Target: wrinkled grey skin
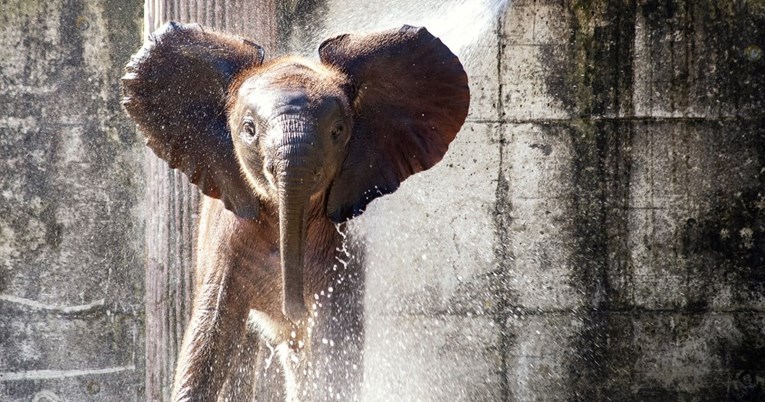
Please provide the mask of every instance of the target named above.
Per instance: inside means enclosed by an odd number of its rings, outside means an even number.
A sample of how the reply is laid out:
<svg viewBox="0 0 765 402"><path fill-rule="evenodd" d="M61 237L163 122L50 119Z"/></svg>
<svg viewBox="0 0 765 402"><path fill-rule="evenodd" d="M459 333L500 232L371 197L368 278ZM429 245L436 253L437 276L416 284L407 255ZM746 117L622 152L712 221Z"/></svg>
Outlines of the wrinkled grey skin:
<svg viewBox="0 0 765 402"><path fill-rule="evenodd" d="M278 205L281 257L283 270L284 314L294 322L299 322L307 313L303 300L303 268L307 220L306 214L312 201L317 203L339 170L344 158L352 127L349 93L350 83L336 71L320 65L311 65L296 59L289 62L264 67L265 71L245 81L238 90L237 98L230 110L230 127L239 129L234 138L235 149L244 172L262 201Z"/></svg>

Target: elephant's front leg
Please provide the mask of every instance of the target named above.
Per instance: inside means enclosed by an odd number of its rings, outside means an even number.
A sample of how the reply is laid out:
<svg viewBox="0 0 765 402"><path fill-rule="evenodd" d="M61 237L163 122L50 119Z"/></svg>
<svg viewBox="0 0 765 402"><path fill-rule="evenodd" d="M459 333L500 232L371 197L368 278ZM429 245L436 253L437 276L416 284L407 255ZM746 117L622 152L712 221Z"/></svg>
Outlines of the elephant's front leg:
<svg viewBox="0 0 765 402"><path fill-rule="evenodd" d="M256 383L258 375L258 358L260 354L259 335L254 331L248 328L244 333L241 339L235 343L229 371L228 377L217 399L224 402L251 401L255 400Z"/></svg>
<svg viewBox="0 0 765 402"><path fill-rule="evenodd" d="M198 288L193 307L192 317L186 332L176 368L173 401L215 401L230 371L230 360L237 345L244 337L249 307L247 287L239 277L233 273L234 269L228 264L221 264L207 270Z"/></svg>

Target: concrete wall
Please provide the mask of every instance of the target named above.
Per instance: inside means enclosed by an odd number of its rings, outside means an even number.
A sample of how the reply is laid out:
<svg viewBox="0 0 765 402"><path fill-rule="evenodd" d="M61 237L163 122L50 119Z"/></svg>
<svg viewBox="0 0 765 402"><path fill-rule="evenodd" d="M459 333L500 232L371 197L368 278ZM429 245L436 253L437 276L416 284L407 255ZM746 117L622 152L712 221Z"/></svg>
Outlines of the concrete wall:
<svg viewBox="0 0 765 402"><path fill-rule="evenodd" d="M0 189L0 401L93 401L144 400L143 393L143 249L143 146L119 105L118 79L131 52L139 46L141 2L64 0L42 1L13 0L0 2Z"/></svg>
<svg viewBox="0 0 765 402"><path fill-rule="evenodd" d="M473 101L468 121L440 166L406 181L397 193L374 202L350 230L367 245L366 328L364 400L498 401L589 400L755 400L745 383L752 377L762 388L765 383L765 134L765 3L758 1L514 1L506 11L484 21L475 8L498 3L473 1L470 9L459 8L460 2L358 2L332 0L304 8L312 25L292 32L293 49L313 48L328 33L385 28L407 23L447 22L460 36L444 29L445 41L462 55L471 81ZM464 27L480 32L463 48Z"/></svg>
<svg viewBox="0 0 765 402"><path fill-rule="evenodd" d="M441 165L406 181L397 193L377 201L351 227L352 236L366 245L366 325L363 400L497 401L576 400L755 400L745 382L765 383L765 104L765 4L760 1L516 1L498 15L478 12L501 2L406 2L305 1L299 2L300 22L285 39L294 50L312 49L329 33L425 23L460 54L470 75L473 100L469 119ZM118 105L117 80L130 53L139 46L140 4L75 0L44 2L0 2L0 105L0 380L0 400L143 400L143 283L142 146Z"/></svg>

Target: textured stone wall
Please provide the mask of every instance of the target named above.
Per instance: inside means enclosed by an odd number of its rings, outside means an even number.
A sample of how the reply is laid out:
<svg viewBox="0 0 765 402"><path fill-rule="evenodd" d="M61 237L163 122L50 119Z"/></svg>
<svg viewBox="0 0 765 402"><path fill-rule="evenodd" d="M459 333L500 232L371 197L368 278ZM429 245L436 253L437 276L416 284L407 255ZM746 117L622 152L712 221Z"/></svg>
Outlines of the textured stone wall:
<svg viewBox="0 0 765 402"><path fill-rule="evenodd" d="M329 33L445 21L457 31L464 25L483 32L464 47L449 29L442 30L446 42L461 54L471 80L473 101L468 121L440 166L406 181L398 192L377 201L352 226L353 235L366 243L366 329L363 400L497 401L585 400L644 401L701 400L751 400L755 388L765 388L765 3L759 1L513 1L505 11L487 21L475 20L461 2L356 2L332 0L303 9L316 22L291 34L294 49L310 48ZM471 1L473 8L493 2Z"/></svg>
<svg viewBox="0 0 765 402"><path fill-rule="evenodd" d="M1 0L0 5L0 225L0 401L96 401L143 400L143 296L144 243L143 236L143 146L119 105L118 79L131 52L139 45L141 6L139 2L64 0L45 1Z"/></svg>
<svg viewBox="0 0 765 402"><path fill-rule="evenodd" d="M474 11L499 2L440 2L300 1L291 32L282 36L287 46L307 53L330 33L386 28L406 23L427 25L462 56L470 77L473 100L468 121L441 165L406 181L398 192L373 203L365 214L351 225L351 237L365 244L366 284L363 400L494 401L578 400L650 401L695 400L758 400L752 394L765 386L765 212L765 4L761 1L516 1L495 17ZM0 400L143 400L143 148L118 105L117 80L130 53L139 46L140 3L0 0L0 323Z"/></svg>

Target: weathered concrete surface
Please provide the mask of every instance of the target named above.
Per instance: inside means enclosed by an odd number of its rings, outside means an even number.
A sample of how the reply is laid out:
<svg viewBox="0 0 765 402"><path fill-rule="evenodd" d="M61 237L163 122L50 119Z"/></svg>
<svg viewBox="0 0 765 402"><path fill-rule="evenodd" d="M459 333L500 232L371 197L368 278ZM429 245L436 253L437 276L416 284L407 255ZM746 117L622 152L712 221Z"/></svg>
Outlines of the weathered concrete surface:
<svg viewBox="0 0 765 402"><path fill-rule="evenodd" d="M291 48L310 49L330 33L443 21L475 27L479 34L439 32L462 56L470 77L473 100L468 122L441 165L406 181L397 193L377 201L351 227L353 238L364 241L367 285L363 400L619 400L756 400L755 389L765 386L765 189L763 185L765 166L765 4L759 1L514 1L504 13L483 21L460 3L305 1L310 30L292 29ZM1 2L0 93L0 319L0 400L142 400L143 234L140 200L142 148L118 106L117 79L129 54L138 47L139 4L71 1L47 3Z"/></svg>
<svg viewBox="0 0 765 402"><path fill-rule="evenodd" d="M450 18L449 8L463 13L451 22L484 28L471 47L444 40L459 50L470 76L473 101L468 122L441 165L404 183L398 192L377 201L352 226L353 235L366 241L366 335L363 400L619 400L758 400L752 395L765 386L765 185L765 3L758 1L644 1L634 2L518 0L489 22L472 20L459 3L355 2L334 0L316 4L307 12L315 17L309 30L294 30L292 47L310 46L330 32L360 31Z"/></svg>
<svg viewBox="0 0 765 402"><path fill-rule="evenodd" d="M539 280L530 298L527 288L518 287L508 303L524 310L525 325L508 319L509 337L524 339L532 331L530 344L518 345L511 341L507 351L508 396L523 400L553 399L618 400L734 400L746 392L739 376L750 371L761 385L765 374L763 363L763 261L762 224L763 170L765 65L750 49L762 46L763 36L757 30L765 20L763 5L728 2L650 2L616 5L515 2L504 19L507 61L503 81L515 76L519 87L543 88L532 97L514 96L512 81L503 105L509 119L504 175L509 179L505 202L513 209L507 233L516 261L503 263L511 276ZM525 30L512 15L533 15L534 26L565 33L562 38ZM538 362L527 377L517 374L530 367L517 362L533 358ZM548 15L562 16L566 28L552 27ZM523 262L522 253L539 257L540 265ZM516 155L532 154L521 169ZM538 185L538 194L524 194L524 188ZM557 334L558 341L538 334ZM520 221L538 221L520 228Z"/></svg>
<svg viewBox="0 0 765 402"><path fill-rule="evenodd" d="M118 79L130 53L140 42L138 38L141 8L138 2L100 1L4 1L0 2L0 204L0 401L69 401L143 400L143 192L143 146L119 106Z"/></svg>

